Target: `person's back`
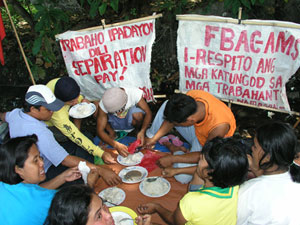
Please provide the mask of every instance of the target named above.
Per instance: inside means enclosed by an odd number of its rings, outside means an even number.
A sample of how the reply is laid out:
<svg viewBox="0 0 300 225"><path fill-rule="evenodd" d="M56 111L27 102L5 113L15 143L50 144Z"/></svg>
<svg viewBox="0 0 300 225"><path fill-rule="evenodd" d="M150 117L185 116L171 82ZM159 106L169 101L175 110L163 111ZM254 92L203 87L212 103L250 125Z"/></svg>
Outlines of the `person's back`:
<svg viewBox="0 0 300 225"><path fill-rule="evenodd" d="M206 224L213 225L228 225L236 223L236 212L237 206L239 185L234 187L224 188L217 187L203 188L199 190L187 193L180 202L180 208L186 220L189 221L185 224L202 225Z"/></svg>
<svg viewBox="0 0 300 225"><path fill-rule="evenodd" d="M271 175L264 175L251 179L241 186L239 196L239 208L243 208L239 215L240 218L238 224L267 224L280 225L284 224L295 225L300 223L298 214L299 212L297 205L300 201L300 197L299 192L300 188L300 184L292 181L289 172L284 172L286 173ZM247 212L247 216L244 216L243 212Z"/></svg>
<svg viewBox="0 0 300 225"><path fill-rule="evenodd" d="M286 224L293 225L300 224L298 216L299 210L297 206L300 201L300 197L299 192L300 188L300 184L293 181L289 170L296 155L297 142L297 138L291 126L285 123L272 121L263 125L257 129L253 147L252 146L251 170L258 176L242 184L239 191L238 208L238 216L237 225L243 225L250 224L261 225L270 224L275 225Z"/></svg>

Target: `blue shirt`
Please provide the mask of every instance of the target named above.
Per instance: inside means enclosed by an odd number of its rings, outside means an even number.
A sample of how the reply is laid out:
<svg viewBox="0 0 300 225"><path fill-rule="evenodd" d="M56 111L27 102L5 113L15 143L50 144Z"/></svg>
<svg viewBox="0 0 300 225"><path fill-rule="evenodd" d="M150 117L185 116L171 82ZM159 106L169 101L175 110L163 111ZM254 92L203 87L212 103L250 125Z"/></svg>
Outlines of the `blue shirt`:
<svg viewBox="0 0 300 225"><path fill-rule="evenodd" d="M41 155L44 159L44 167L46 173L48 169L52 164L58 166L65 158L68 154L64 148L60 145L58 143L55 139L52 132L48 129L46 124L25 113L20 109L17 108L10 112L7 112L5 119L7 123L8 121L9 127L9 131L11 138L30 135L35 134L38 136L38 140L37 145Z"/></svg>
<svg viewBox="0 0 300 225"><path fill-rule="evenodd" d="M7 184L0 181L0 197L1 201L0 208L0 225L42 225L45 220L53 198L56 192L55 190L51 190L47 189L41 187L36 184L27 184L21 183L13 185Z"/></svg>

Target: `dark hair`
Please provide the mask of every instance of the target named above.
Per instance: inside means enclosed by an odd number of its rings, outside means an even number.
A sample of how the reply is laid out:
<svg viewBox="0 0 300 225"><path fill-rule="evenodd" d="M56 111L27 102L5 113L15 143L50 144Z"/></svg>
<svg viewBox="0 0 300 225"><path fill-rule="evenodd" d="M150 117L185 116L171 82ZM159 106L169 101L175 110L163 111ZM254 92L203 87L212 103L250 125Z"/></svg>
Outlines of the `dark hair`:
<svg viewBox="0 0 300 225"><path fill-rule="evenodd" d="M23 110L25 113L30 112L31 107L33 107L39 110L41 106L32 105L28 103L25 101L24 100L23 106Z"/></svg>
<svg viewBox="0 0 300 225"><path fill-rule="evenodd" d="M248 171L248 161L245 150L243 149L243 145L240 141L233 138L224 138L216 137L205 144L202 150L203 155L208 164L208 170L212 170L207 174L211 177L210 181L216 186L223 188L229 187L242 184L246 180Z"/></svg>
<svg viewBox="0 0 300 225"><path fill-rule="evenodd" d="M293 181L299 183L300 183L300 166L298 164L292 163L290 167L290 173ZM300 157L300 152L299 141L296 149L297 154L296 152L296 154L295 159Z"/></svg>
<svg viewBox="0 0 300 225"><path fill-rule="evenodd" d="M185 122L189 116L193 115L197 110L197 104L195 100L190 96L184 94L178 93L180 94L175 94L171 97L167 103L164 112L165 121L166 120L172 123L172 122L181 123Z"/></svg>
<svg viewBox="0 0 300 225"><path fill-rule="evenodd" d="M274 165L278 165L278 170L288 170L296 154L297 138L292 127L288 124L282 122L272 121L259 127L256 132L256 137L259 144L262 148L264 152L264 154L260 160L259 167L264 170L268 169ZM268 162L262 163L263 159L268 155L270 156L270 160Z"/></svg>
<svg viewBox="0 0 300 225"><path fill-rule="evenodd" d="M70 185L72 186L67 186L60 189L55 195L53 199L49 210L48 215L43 225L86 225L88 219L88 215L90 210L89 206L91 201L92 195L95 194L92 188L88 186L84 185Z"/></svg>
<svg viewBox="0 0 300 225"><path fill-rule="evenodd" d="M6 142L1 145L0 154L0 181L1 181L8 184L17 184L23 181L23 180L15 171L15 166L18 166L19 168L23 168L25 162L28 157L28 154L29 150L34 143L35 145L37 141L37 137L34 133L33 135L21 137L14 138L10 139Z"/></svg>

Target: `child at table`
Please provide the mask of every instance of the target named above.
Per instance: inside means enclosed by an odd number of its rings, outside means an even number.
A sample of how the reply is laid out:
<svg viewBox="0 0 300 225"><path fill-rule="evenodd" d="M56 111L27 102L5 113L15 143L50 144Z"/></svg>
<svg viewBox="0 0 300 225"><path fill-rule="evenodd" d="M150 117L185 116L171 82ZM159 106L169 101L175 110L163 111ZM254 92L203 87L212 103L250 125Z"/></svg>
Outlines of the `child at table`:
<svg viewBox="0 0 300 225"><path fill-rule="evenodd" d="M216 137L205 144L202 151L196 172L196 174L203 182L203 187L198 190L192 192L188 192L180 201L176 210L172 212L165 208L161 205L156 203L149 203L141 205L137 209L139 213L144 214L148 213L149 214L158 213L167 224L188 224L207 225L205 224L227 225L236 224L237 212L237 200L239 185L247 178L248 164L246 153L243 149L243 144L238 140L231 138L223 138Z"/></svg>

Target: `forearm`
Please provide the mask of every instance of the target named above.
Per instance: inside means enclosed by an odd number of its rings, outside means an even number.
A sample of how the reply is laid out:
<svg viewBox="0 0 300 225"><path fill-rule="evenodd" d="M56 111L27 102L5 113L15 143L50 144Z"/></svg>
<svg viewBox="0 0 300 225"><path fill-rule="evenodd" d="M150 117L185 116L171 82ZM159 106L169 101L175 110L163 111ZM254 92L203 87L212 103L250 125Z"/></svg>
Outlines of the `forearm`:
<svg viewBox="0 0 300 225"><path fill-rule="evenodd" d="M175 163L198 163L200 158L200 154L202 153L199 152L190 152L192 153L188 153L183 155L173 155L172 158L172 162Z"/></svg>
<svg viewBox="0 0 300 225"><path fill-rule="evenodd" d="M66 136L73 142L85 150L90 154L101 157L103 153L103 150L99 147L98 147L88 138L82 133L80 131L69 119L70 118L66 117L65 120L63 116L59 117L60 116L56 116L53 120L52 118L51 121L55 127L56 127Z"/></svg>
<svg viewBox="0 0 300 225"><path fill-rule="evenodd" d="M151 113L146 113L145 118L144 118L142 126L140 132L143 132L145 134L146 131L149 126L150 123L152 119L152 113L150 112Z"/></svg>
<svg viewBox="0 0 300 225"><path fill-rule="evenodd" d="M159 130L157 132L152 139L155 141L157 141L163 136L169 132L174 126L173 124L167 121L164 121L161 126Z"/></svg>
<svg viewBox="0 0 300 225"><path fill-rule="evenodd" d="M81 128L81 121L83 120L79 119L74 119L73 121L74 125L78 128L79 131Z"/></svg>
<svg viewBox="0 0 300 225"><path fill-rule="evenodd" d="M197 166L190 166L192 167L177 168L173 168L174 172L174 175L181 174L188 174L192 175L196 172Z"/></svg>
<svg viewBox="0 0 300 225"><path fill-rule="evenodd" d="M95 169L96 167L95 165L79 157L71 155L69 155L62 161L62 165L70 168L73 167L78 166L79 162L82 161L86 162L86 165L91 169Z"/></svg>
<svg viewBox="0 0 300 225"><path fill-rule="evenodd" d="M116 144L117 141L116 141L109 136L104 130L100 130L102 131L98 132L98 135L102 141L111 146L114 148L115 148Z"/></svg>
<svg viewBox="0 0 300 225"><path fill-rule="evenodd" d="M64 177L63 173L50 180L39 185L41 186L41 187L49 189L56 189L66 182Z"/></svg>
<svg viewBox="0 0 300 225"><path fill-rule="evenodd" d="M157 213L158 213L161 218L168 224L174 224L173 212L163 207L162 205L158 204L157 203L156 209L155 207Z"/></svg>
<svg viewBox="0 0 300 225"><path fill-rule="evenodd" d="M0 119L5 122L5 120L6 112L2 113L0 113Z"/></svg>

